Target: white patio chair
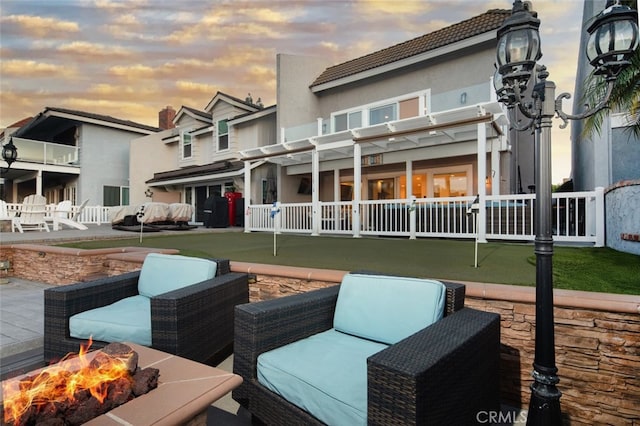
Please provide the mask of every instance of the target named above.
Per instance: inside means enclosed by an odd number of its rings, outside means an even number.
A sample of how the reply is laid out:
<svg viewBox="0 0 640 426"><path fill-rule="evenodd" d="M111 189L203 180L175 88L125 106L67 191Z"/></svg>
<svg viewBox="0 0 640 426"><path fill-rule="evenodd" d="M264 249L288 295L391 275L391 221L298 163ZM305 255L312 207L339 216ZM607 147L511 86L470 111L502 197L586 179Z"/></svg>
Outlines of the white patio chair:
<svg viewBox="0 0 640 426"><path fill-rule="evenodd" d="M55 232L60 229L62 224L72 228L83 230L88 229L87 226L81 223L77 222L77 218L88 201L87 198L79 208L77 212L70 217L72 210L72 205L71 201L67 200L60 202L56 207L51 216L46 218L47 221L53 222L53 228Z"/></svg>
<svg viewBox="0 0 640 426"><path fill-rule="evenodd" d="M11 221L11 232L15 232L15 229L18 229L19 223L17 223L17 219L13 214L9 213L7 206L7 204L4 200L0 200L0 221Z"/></svg>
<svg viewBox="0 0 640 426"><path fill-rule="evenodd" d="M24 198L23 202L20 208L19 215L16 222L16 227L21 233L26 230L36 230L40 231L44 230L49 232L49 228L45 219L47 214L46 207L46 198L41 195L33 194Z"/></svg>

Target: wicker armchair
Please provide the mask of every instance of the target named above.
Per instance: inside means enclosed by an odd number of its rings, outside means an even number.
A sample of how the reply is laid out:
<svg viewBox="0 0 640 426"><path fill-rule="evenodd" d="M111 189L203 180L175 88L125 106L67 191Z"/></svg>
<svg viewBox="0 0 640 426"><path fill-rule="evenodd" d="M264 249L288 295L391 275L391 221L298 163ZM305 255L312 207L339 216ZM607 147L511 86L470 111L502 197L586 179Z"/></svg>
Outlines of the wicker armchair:
<svg viewBox="0 0 640 426"><path fill-rule="evenodd" d="M367 423L372 424L475 424L479 412L499 409L499 383L500 321L499 315L463 307L465 289L463 284L445 283L447 294L445 317L430 326L368 358L367 377ZM233 391L233 398L251 413L255 421L271 425L301 425L322 424L319 420L261 385L257 379L257 358L262 353L331 328L339 286L267 301L236 306L234 354L234 372L243 377L243 384Z"/></svg>
<svg viewBox="0 0 640 426"><path fill-rule="evenodd" d="M214 278L151 298L152 348L204 363L214 363L230 355L233 345L234 306L248 302L248 275L241 273L231 273L228 259L213 259L219 264ZM93 281L46 289L44 293L44 358L48 361L56 361L71 352L76 353L85 340L69 337L69 319L74 314L110 304L124 298L138 294L138 278L141 271L136 271ZM91 348L102 348L107 342L94 341Z"/></svg>

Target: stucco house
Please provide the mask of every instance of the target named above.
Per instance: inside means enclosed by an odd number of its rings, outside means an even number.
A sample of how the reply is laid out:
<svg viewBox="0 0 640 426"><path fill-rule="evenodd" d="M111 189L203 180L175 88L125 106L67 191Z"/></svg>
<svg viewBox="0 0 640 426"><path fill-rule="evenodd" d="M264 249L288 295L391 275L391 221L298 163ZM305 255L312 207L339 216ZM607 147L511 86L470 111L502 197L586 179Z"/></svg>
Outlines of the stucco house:
<svg viewBox="0 0 640 426"><path fill-rule="evenodd" d="M599 187L605 190L606 245L618 250L640 255L640 138L629 128L630 118L627 112L614 111L605 118L600 132L584 135L584 121L572 121L571 135L572 139L572 189L576 191L589 191ZM578 75L575 88L575 99L583 98L583 83L594 68L590 66L586 53L587 38L583 30L580 44L578 66ZM591 19L605 8L606 0L584 1L582 27L587 28ZM576 101L573 113L577 114L583 111L584 105Z"/></svg>
<svg viewBox="0 0 640 426"><path fill-rule="evenodd" d="M340 216L354 218L352 223L325 223L339 212L323 212L322 202L357 204L360 200L425 199L511 193L520 185L526 187L533 183L533 165L525 151L531 144L515 147L507 141L507 122L500 105L496 100L491 80L494 70L497 29L511 12L507 10L490 10L485 13L434 32L337 65L328 63L326 59L281 54L277 55L277 142L268 146L260 146L240 151L246 164L245 191L250 194L250 206L261 203L262 185L254 179L253 170L270 166L275 171L278 199L283 203L311 202L308 224L313 234L328 228L345 227L344 231L357 233L364 212L352 211L350 205L340 205ZM255 215L246 219L250 225L261 218Z"/></svg>
<svg viewBox="0 0 640 426"><path fill-rule="evenodd" d="M183 106L173 120L177 128L131 141L132 202L159 201L193 203L199 212L205 197L232 189L242 192L247 206L269 203L276 200L283 202L374 200L382 199L472 196L489 192L493 194L508 193L517 187L516 176L528 178L525 187L533 183L533 166L528 157L511 155L516 149L507 143L505 116L495 97L491 80L494 68L497 29L511 12L507 10L490 10L483 14L412 40L336 65L323 58L277 54L277 105L265 108L222 93L217 94L202 112ZM144 159L150 149L154 152L153 162ZM220 134L227 138L221 147Z"/></svg>
<svg viewBox="0 0 640 426"><path fill-rule="evenodd" d="M237 160L239 151L250 146L273 143L275 139L275 107L265 108L258 100L254 103L250 96L244 100L218 91L203 111L182 105L172 120L173 128L132 140L130 148L131 161L129 173L132 183L131 204L141 204L147 201L172 203L181 201L195 206L195 222L203 222L205 200L212 196L221 196L228 192L243 192L244 163ZM246 130L242 120L251 115L253 122L250 132ZM167 108L159 113L167 115Z"/></svg>
<svg viewBox="0 0 640 426"><path fill-rule="evenodd" d="M35 117L14 127L7 128L0 138L3 146L11 139L18 150L18 158L4 176L5 194L8 202L18 203L27 195L36 193L46 196L48 203L56 203L63 200L69 200L76 205L88 199L89 205L111 206L129 203L129 144L132 138L155 133L161 129L127 120L81 111L52 107L47 107Z"/></svg>

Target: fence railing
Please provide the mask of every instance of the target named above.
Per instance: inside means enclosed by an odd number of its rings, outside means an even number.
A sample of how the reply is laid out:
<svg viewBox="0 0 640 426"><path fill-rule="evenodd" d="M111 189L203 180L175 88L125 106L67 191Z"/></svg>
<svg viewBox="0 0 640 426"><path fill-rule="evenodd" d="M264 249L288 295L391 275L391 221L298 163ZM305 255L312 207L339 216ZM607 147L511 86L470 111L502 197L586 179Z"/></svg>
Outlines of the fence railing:
<svg viewBox="0 0 640 426"><path fill-rule="evenodd" d="M111 207L97 205L93 206L83 206L81 213L76 220L81 223L86 224L94 224L99 225L106 224L110 224L110 211ZM7 210L10 216L18 215L21 210L21 203L7 203ZM52 217L54 215L57 206L54 204L48 204L45 208L47 215ZM76 205L70 207L69 217L72 217L78 213L80 206Z"/></svg>
<svg viewBox="0 0 640 426"><path fill-rule="evenodd" d="M278 214L272 219L271 214L272 205L250 205L245 222L245 231L270 231L309 234L338 234L419 237L462 238L475 238L480 235L482 239L533 241L535 237L535 194L485 196L483 215L469 211L475 197L463 197L381 200L365 200L358 202L319 202L315 209L313 203L282 203ZM587 192L553 193L552 210L553 236L556 241L589 243L599 246L604 245L604 197L602 188ZM484 216L484 223L478 220ZM360 224L354 229L354 223Z"/></svg>
<svg viewBox="0 0 640 426"><path fill-rule="evenodd" d="M279 213L272 217L272 204L250 205L245 220L245 232L261 231L309 234L317 235L321 234L366 235L403 237L476 238L495 240L533 241L535 237L535 194L485 196L483 215L469 211L475 197L462 197L407 199L327 202L319 202L315 209L313 203L281 203ZM604 247L604 190L598 187L595 191L559 193L552 193L552 231L554 241L587 243ZM84 207L77 220L85 224L110 224L110 207L96 205ZM8 212L20 212L20 204L7 203ZM76 214L80 206L72 206L71 214ZM48 205L52 214L56 205ZM484 215L484 222L479 220Z"/></svg>

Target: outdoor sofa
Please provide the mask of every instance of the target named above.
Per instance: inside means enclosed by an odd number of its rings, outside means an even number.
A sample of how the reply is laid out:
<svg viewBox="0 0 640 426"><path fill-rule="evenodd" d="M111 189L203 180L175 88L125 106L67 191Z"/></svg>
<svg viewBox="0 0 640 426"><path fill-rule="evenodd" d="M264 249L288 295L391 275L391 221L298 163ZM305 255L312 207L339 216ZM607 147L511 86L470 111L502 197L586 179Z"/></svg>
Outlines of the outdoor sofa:
<svg viewBox="0 0 640 426"><path fill-rule="evenodd" d="M475 424L478 414L499 410L500 315L464 307L465 288L463 284L444 282L446 300L440 306L442 318L393 344L380 344L378 332L386 333L388 324L404 324L404 321L393 321L395 314L403 315L401 307L394 306L395 292L383 292L381 298L372 301L370 293L354 297L346 304L342 301L345 281L370 281L407 280L407 278L365 274L347 274L340 285L282 298L237 306L235 320L234 373L243 376L243 383L233 391L233 398L251 414L256 422L272 425L349 424ZM306 349L275 360L271 355L302 345L311 338L339 333L336 329L344 326L343 308L353 302L357 304L359 296L373 306L357 307L352 312L361 328L371 324L372 341L365 343L371 353L354 364L351 360L335 362L332 346L320 344L315 351ZM339 337L341 348L351 347L351 341L362 337L362 331L350 329ZM348 381L354 370L363 370L358 380L366 389L353 389ZM411 311L420 306L422 299L409 297L406 310ZM349 417L335 417L333 413L341 410ZM361 400L353 402L353 395L359 393ZM376 343L382 350L375 351Z"/></svg>
<svg viewBox="0 0 640 426"><path fill-rule="evenodd" d="M212 259L208 260L182 256L151 253L146 257L141 270L96 280L46 289L44 293L44 356L46 361L57 361L69 353L78 353L81 344L86 344L89 336L93 338L92 349L100 348L113 341L126 340L193 360L210 364L223 359L231 353L233 341L234 306L248 302L248 274L230 272L228 259ZM150 319L139 317L140 302L147 305L142 308L150 310ZM140 324L150 320L150 330L140 329ZM99 340L94 333L115 337ZM128 306L132 306L132 312L123 312ZM107 311L115 306L120 312ZM207 278L202 280L201 273L206 273ZM74 332L83 337L72 337Z"/></svg>

